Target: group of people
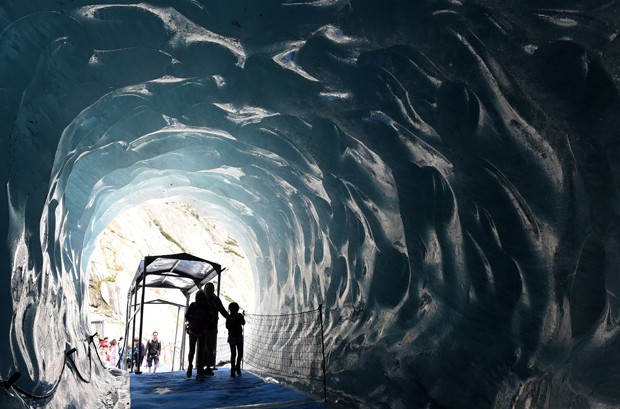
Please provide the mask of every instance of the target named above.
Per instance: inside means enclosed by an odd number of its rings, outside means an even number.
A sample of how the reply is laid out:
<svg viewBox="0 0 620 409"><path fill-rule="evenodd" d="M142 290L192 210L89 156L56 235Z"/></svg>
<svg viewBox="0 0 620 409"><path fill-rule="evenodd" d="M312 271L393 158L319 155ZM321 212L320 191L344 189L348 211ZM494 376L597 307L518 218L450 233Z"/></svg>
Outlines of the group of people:
<svg viewBox="0 0 620 409"><path fill-rule="evenodd" d="M189 337L189 344L187 377L191 378L194 367L194 358L196 358L196 379L204 379L205 375L214 376L213 370L215 366L215 353L217 345L217 334L219 313L225 318L231 354L231 378L241 374L241 364L243 357L243 326L245 322L244 314L239 313L240 307L236 302L231 302L227 310L220 299L215 293L214 283L206 283L204 290L199 290L195 296L195 301L190 304L185 315ZM157 332L153 331L151 339L147 341L146 345L137 338L133 338L133 343L128 343L124 352L119 350L119 344L115 339L108 343L108 338L100 339L100 353L108 365L114 367L123 362L129 372L135 372L138 366L143 367L145 358L149 373L157 371L162 350L162 345Z"/></svg>
<svg viewBox="0 0 620 409"><path fill-rule="evenodd" d="M144 344L137 338L134 338L133 342L133 346L129 345L127 347L128 352L126 360L127 367L130 372L133 372L138 365L142 366L145 355L149 374L150 372L155 373L159 364L162 349L161 346L161 342L158 338L158 332L154 331L152 334L152 338L147 343L145 348Z"/></svg>
<svg viewBox="0 0 620 409"><path fill-rule="evenodd" d="M195 301L190 304L185 315L188 324L189 344L187 378L192 376L194 357L196 357L196 379L204 379L205 375L212 376L215 365L215 353L217 344L217 330L219 317L218 312L226 319L226 326L228 330L228 341L231 353L231 378L241 374L241 363L243 356L243 325L245 325L245 317L239 313L239 305L234 302L229 304L228 310L225 309L220 299L215 293L214 283L207 283L204 290L199 290L195 296Z"/></svg>
<svg viewBox="0 0 620 409"><path fill-rule="evenodd" d="M116 339L109 341L108 337L103 337L105 338L99 340L99 354L102 359L104 363L111 367L116 367L119 359L119 354L118 343ZM121 339L122 342L122 336Z"/></svg>

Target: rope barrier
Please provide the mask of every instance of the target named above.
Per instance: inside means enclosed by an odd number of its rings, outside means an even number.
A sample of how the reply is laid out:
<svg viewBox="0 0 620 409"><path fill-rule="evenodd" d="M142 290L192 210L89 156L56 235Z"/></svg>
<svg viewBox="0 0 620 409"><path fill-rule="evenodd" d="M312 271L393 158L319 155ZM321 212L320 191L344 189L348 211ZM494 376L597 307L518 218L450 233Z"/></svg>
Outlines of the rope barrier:
<svg viewBox="0 0 620 409"><path fill-rule="evenodd" d="M89 369L89 379L87 380L80 372L74 360L73 361L72 353L67 353L67 357L73 366L80 380L81 380L86 383L90 383L92 379L92 366L91 353L90 344L88 344ZM71 351L75 352L75 348L74 347Z"/></svg>
<svg viewBox="0 0 620 409"><path fill-rule="evenodd" d="M13 384L12 387L17 391L28 398L40 400L49 398L55 393L59 384L65 369L66 365L66 358L63 362L63 366L60 375L56 381L53 386L48 392L43 395L37 395L33 393L24 390L16 384Z"/></svg>
<svg viewBox="0 0 620 409"><path fill-rule="evenodd" d="M323 395L326 403L327 396L326 369L324 346L323 309L321 304L318 309L297 313L274 315L245 314L246 324L244 330L244 363L259 371L288 379L293 378L311 381L322 381Z"/></svg>
<svg viewBox="0 0 620 409"><path fill-rule="evenodd" d="M0 382L6 390L12 388L22 395L27 398L38 400L42 400L50 398L56 391L59 385L67 365L67 360L71 363L79 379L86 383L90 383L92 379L92 363L91 344L94 344L94 337L98 335L96 333L89 337L89 341L87 345L88 349L89 371L89 379L87 380L81 373L78 368L76 363L73 358L73 354L78 350L75 347L64 353L63 365L60 374L50 390L43 394L36 394L33 392L26 391L16 384L16 382L21 376L21 372L16 372L7 380L0 379ZM105 366L99 357L99 360L105 369Z"/></svg>
<svg viewBox="0 0 620 409"><path fill-rule="evenodd" d="M245 314L246 322L244 338L244 361L254 367L276 375L301 379L322 381L324 377L324 366L321 316L322 308L301 313L278 315L263 315Z"/></svg>
<svg viewBox="0 0 620 409"><path fill-rule="evenodd" d="M275 315L244 314L246 323L244 327L244 354L243 363L265 374L312 381L322 381L323 396L325 401L327 388L323 325L323 305L317 309L305 312ZM218 324L217 361L218 367L230 361L230 349L227 342L225 320L221 320Z"/></svg>

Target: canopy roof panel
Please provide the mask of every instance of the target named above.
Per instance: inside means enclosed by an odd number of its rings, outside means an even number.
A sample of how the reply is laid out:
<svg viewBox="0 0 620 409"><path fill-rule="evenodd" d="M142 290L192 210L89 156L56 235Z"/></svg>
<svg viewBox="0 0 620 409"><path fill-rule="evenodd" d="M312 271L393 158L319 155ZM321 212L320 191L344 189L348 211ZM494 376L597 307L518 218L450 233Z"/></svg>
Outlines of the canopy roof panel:
<svg viewBox="0 0 620 409"><path fill-rule="evenodd" d="M177 253L177 254L153 256L146 256L140 263L131 285L130 290L130 294L134 294L137 288L144 286L154 288L161 288L180 289L186 297L211 280L217 275L223 271L221 265L186 253Z"/></svg>

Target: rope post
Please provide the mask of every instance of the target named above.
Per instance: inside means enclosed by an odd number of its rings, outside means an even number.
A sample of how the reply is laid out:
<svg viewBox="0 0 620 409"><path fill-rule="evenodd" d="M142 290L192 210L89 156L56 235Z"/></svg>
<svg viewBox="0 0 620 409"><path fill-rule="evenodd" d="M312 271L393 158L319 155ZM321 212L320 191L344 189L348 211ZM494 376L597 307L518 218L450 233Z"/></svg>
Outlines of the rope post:
<svg viewBox="0 0 620 409"><path fill-rule="evenodd" d="M89 362L89 375L91 378L92 380L92 360L91 345L93 342L94 334L91 338L90 336L90 341L87 345L87 355Z"/></svg>
<svg viewBox="0 0 620 409"><path fill-rule="evenodd" d="M98 333L96 332L91 336L89 336L90 341L89 342L89 350L88 354L90 360L91 358L90 346L91 344L95 347L95 351L99 361L101 364L101 365L105 367L105 365L101 359L101 358L99 355L98 349L99 349L97 345L95 345L94 341L94 337L98 335Z"/></svg>
<svg viewBox="0 0 620 409"><path fill-rule="evenodd" d="M69 360L73 367L77 375L80 380L86 383L90 383L92 378L92 365L90 365L90 360L89 363L89 379L86 379L81 373L74 359L73 358L73 354L77 352L77 348L74 347L74 348L69 349L71 350L65 352L65 356L67 360ZM90 344L89 346L88 345L90 351Z"/></svg>
<svg viewBox="0 0 620 409"><path fill-rule="evenodd" d="M319 304L319 316L321 327L321 335L322 357L323 358L322 365L323 376L324 398L324 404L327 405L326 378L326 369L325 350L324 339L323 316L323 308L322 304Z"/></svg>
<svg viewBox="0 0 620 409"><path fill-rule="evenodd" d="M3 384L4 388L8 390L10 388L14 385L18 378L19 379L21 376L22 375L18 372L16 372L7 380L3 382Z"/></svg>

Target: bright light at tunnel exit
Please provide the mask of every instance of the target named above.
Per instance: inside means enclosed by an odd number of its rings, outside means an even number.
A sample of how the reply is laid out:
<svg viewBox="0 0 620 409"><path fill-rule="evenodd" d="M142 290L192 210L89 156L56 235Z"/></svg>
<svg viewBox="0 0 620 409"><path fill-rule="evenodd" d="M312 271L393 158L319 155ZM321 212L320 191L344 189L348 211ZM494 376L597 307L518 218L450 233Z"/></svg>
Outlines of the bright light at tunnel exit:
<svg viewBox="0 0 620 409"><path fill-rule="evenodd" d="M221 264L224 268L220 285L220 297L225 307L234 300L245 310L253 312L255 304L255 285L250 264L244 250L226 228L219 223L212 220L195 206L186 202L157 200L144 203L122 213L113 220L99 236L90 258L88 267L90 316L91 330L111 339L118 339L124 335L126 318L127 292L141 260L148 255L174 254L183 252ZM153 331L159 331L160 339L170 342L181 336L184 310L173 305L147 305L144 311L144 329L143 338L149 339ZM185 298L179 289L146 289L145 301L160 299L185 306Z"/></svg>

